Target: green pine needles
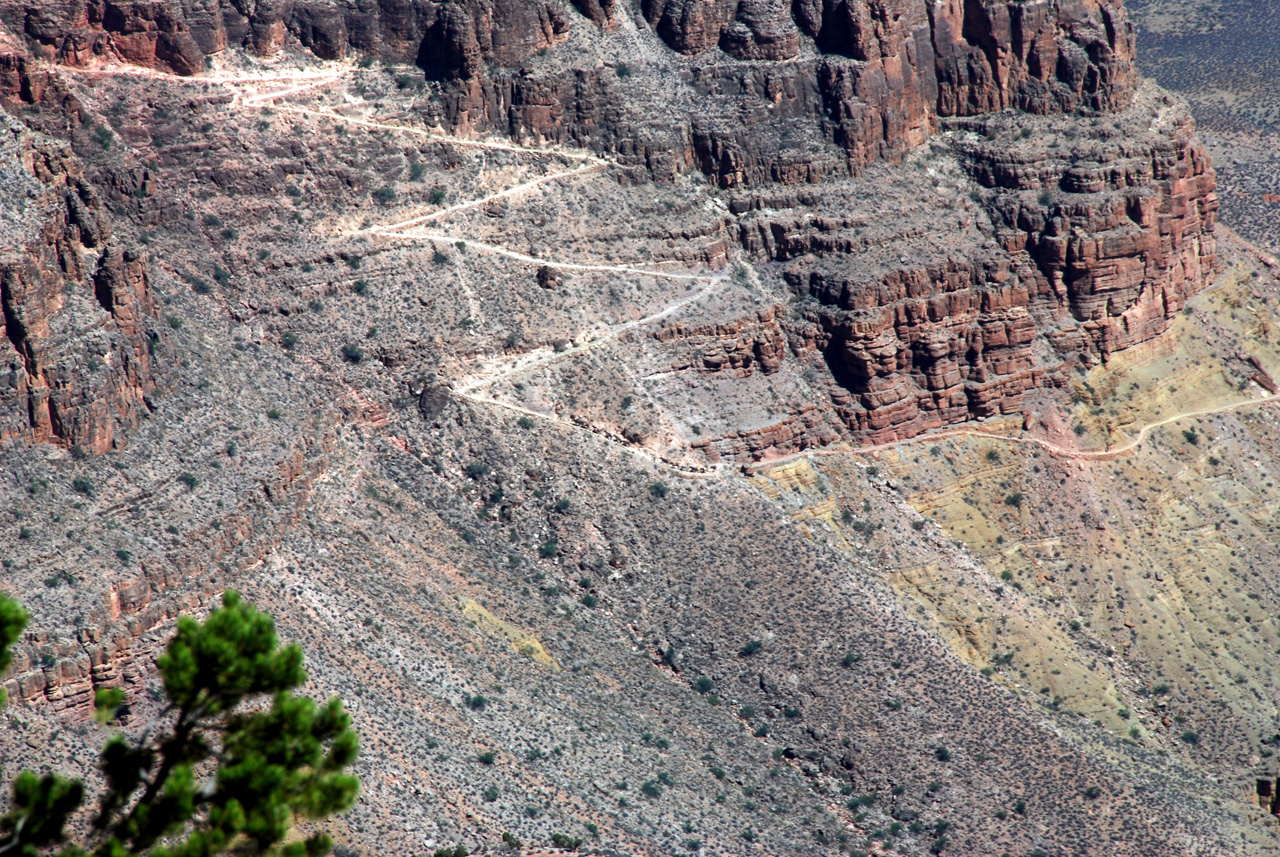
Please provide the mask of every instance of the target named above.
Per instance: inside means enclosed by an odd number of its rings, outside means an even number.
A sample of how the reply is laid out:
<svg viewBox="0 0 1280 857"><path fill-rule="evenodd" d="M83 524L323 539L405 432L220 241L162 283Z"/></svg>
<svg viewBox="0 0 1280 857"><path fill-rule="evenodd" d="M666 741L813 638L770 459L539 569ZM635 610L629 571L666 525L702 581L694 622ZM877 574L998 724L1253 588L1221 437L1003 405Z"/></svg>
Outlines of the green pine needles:
<svg viewBox="0 0 1280 857"><path fill-rule="evenodd" d="M202 624L188 617L179 619L177 633L157 663L168 702L158 719L137 738L116 733L100 754L106 788L80 842L69 842L64 828L85 802L82 782L51 774L22 773L14 780L12 810L0 820L0 857L135 857L206 857L228 853L282 857L317 857L331 850L332 840L321 832L285 843L295 818L321 819L352 807L358 792L358 779L346 772L357 756L357 737L339 698L322 705L293 691L306 681L301 650L295 645L279 646L272 618L242 602L235 592L227 591L221 606ZM0 670L9 663L7 650L25 627L27 616L18 604L0 594ZM119 689L99 690L96 701L98 720L109 723L124 700Z"/></svg>

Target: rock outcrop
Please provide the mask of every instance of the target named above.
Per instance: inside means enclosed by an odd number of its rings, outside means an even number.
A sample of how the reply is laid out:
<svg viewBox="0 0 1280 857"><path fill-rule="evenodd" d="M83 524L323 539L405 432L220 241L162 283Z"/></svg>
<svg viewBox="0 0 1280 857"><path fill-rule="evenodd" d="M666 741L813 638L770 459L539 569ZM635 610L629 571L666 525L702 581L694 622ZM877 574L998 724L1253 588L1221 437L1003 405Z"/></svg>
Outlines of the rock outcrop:
<svg viewBox="0 0 1280 857"><path fill-rule="evenodd" d="M1137 83L1133 30L1118 0L940 0L572 0L376 0L366 3L306 0L291 3L171 2L59 3L31 12L9 0L0 0L0 18L47 57L80 66L105 56L190 75L206 56L234 45L270 54L292 37L324 59L358 52L419 66L433 82L423 118L464 135L502 133L530 143L575 145L609 155L632 181L669 180L689 171L704 172L717 186L745 191L780 185L825 187L943 141L969 177L983 232L919 253L929 227L899 230L892 255L871 261L857 225L835 214L752 216L737 223L741 246L757 260L781 263L790 288L815 302L776 324L800 350L820 352L840 386L831 404L858 438L886 440L961 420L1020 411L1027 390L1064 383L1063 367L1099 359L1157 336L1216 270L1214 173L1183 109ZM731 344L725 353L705 353L703 371L765 367L779 357L738 353ZM16 62L0 63L0 81L22 90ZM765 209L767 196L822 196L782 189L755 196ZM734 216L744 213L744 196L730 200Z"/></svg>
<svg viewBox="0 0 1280 857"><path fill-rule="evenodd" d="M0 248L0 304L4 308L0 353L0 439L16 437L101 452L124 443L122 430L135 423L145 408L145 396L154 386L149 358L154 334L147 331L155 315L143 258L111 241L110 222L93 186L86 181L69 149L11 124L0 131L5 197L4 223L13 225Z"/></svg>
<svg viewBox="0 0 1280 857"><path fill-rule="evenodd" d="M907 171L936 171L949 164L971 180L967 213L953 222L924 225L924 212L903 208L898 228L840 212L833 200L811 199L798 212L799 198L780 195L758 206L749 196L734 199L741 245L757 258L783 264L783 277L795 292L812 300L788 326L796 355L820 351L839 385L830 398L841 419L860 439L882 443L967 419L1020 413L1028 390L1066 384L1065 368L1097 361L1162 334L1182 308L1220 269L1214 235L1218 205L1211 166L1183 108L1149 86L1136 91L1126 109L1103 118L1043 117L1014 112L949 121L933 158ZM936 195L934 185L920 181L918 194ZM948 209L956 204L945 196L930 204Z"/></svg>
<svg viewBox="0 0 1280 857"><path fill-rule="evenodd" d="M1025 3L984 0L865 0L706 2L702 0L558 0L528 3L494 0L258 3L135 0L106 3L60 2L32 11L14 0L0 0L0 19L35 46L39 56L78 66L109 58L188 75L202 70L205 57L235 45L270 55L291 35L318 56L334 60L355 51L421 67L429 78L445 82L431 118L464 130L573 144L608 152L660 179L698 168L726 187L765 182L813 182L834 174L855 174L877 159L898 157L935 131L938 117L977 115L1011 107L1034 113L1117 110L1127 103L1135 83L1132 28L1112 0ZM575 30L611 30L621 22L650 29L671 52L632 69L632 51L620 43L602 46L603 63L556 55Z"/></svg>

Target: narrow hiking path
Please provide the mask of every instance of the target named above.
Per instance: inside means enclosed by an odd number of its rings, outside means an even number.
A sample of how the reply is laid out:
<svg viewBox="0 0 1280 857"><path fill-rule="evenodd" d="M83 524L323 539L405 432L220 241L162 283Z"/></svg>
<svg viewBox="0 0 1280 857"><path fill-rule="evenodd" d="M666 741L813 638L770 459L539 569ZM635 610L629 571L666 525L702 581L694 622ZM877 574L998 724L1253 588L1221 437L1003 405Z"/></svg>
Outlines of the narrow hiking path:
<svg viewBox="0 0 1280 857"><path fill-rule="evenodd" d="M466 247L521 262L583 272L608 272L706 284L703 288L647 316L588 334L579 344L560 351L545 347L522 355L513 362L479 372L451 383L451 396L482 405L500 408L572 430L590 433L664 469L689 478L705 478L722 474L726 465L698 465L675 461L629 442L597 426L478 394L484 389L504 379L578 357L643 326L656 322L716 292L728 279L726 272L703 273L565 261L536 257L493 244L474 240L467 235L422 231L419 227L560 181L566 181L607 170L613 162L588 152L525 146L497 141L460 138L432 129L395 124L346 114L332 108L281 104L281 100L336 84L357 69L345 65L336 68L291 73L220 75L185 78L133 67L102 68L75 73L102 75L125 75L224 87L232 91L232 108L259 109L320 119L370 129L424 137L434 142L480 150L480 155L489 150L576 162L577 166L536 177L507 188L437 210L357 230L348 234L388 240L441 244L464 243ZM463 279L468 308L473 318L479 318L484 311Z"/></svg>
<svg viewBox="0 0 1280 857"><path fill-rule="evenodd" d="M521 374L570 358L578 356L600 346L613 341L631 331L668 317L681 309L699 301L720 289L729 277L723 274L703 278L709 283L696 293L678 301L655 313L608 329L603 333L559 352L543 349L524 355L504 370L485 374L479 378L455 387L455 394L466 395L510 377Z"/></svg>
<svg viewBox="0 0 1280 857"><path fill-rule="evenodd" d="M584 272L605 272L707 283L702 289L650 315L592 334L577 344L558 352L543 347L496 367L484 368L454 382L453 395L476 403L498 407L600 435L681 473L689 469L574 421L477 394L502 380L580 356L634 330L662 319L715 293L728 278L723 271L711 274L558 260L533 256L509 248L441 231L425 231L421 227L502 199L512 198L559 181L567 181L607 170L613 162L586 151L521 145L502 141L461 138L436 129L391 123L344 113L331 107L279 103L285 99L331 86L362 70L348 64L326 64L324 68L183 77L139 67L118 65L87 69L58 68L61 72L82 76L131 76L230 89L233 108L266 109L377 130L417 136L448 145L576 162L577 166L536 177L493 193L422 214L361 229L351 233L391 241L455 244L462 241L469 248L523 263ZM1002 434L962 426L943 429L892 442L855 446L847 443L803 451L741 466L748 474L801 458L846 455L870 455L910 445L958 437L974 437L1015 444L1039 446L1055 456L1080 460L1107 460L1138 449L1154 430L1185 419L1262 406L1280 400L1279 396L1178 413L1144 425L1120 445L1101 450L1078 450L1041 438ZM724 472L725 465L713 465L698 475ZM467 301L475 316L483 311L475 299ZM365 106L368 102L353 102L353 106Z"/></svg>
<svg viewBox="0 0 1280 857"><path fill-rule="evenodd" d="M394 237L412 237L401 233L402 230L482 206L495 201L516 195L553 181L563 180L605 170L608 165L604 163L590 163L574 169L542 176L480 198L464 201L430 213L391 223L373 226L360 231L372 235L384 235Z"/></svg>
<svg viewBox="0 0 1280 857"><path fill-rule="evenodd" d="M1059 457L1080 460L1107 460L1121 456L1138 448L1154 430L1185 419L1207 416L1255 407L1263 407L1280 401L1280 396L1271 396L1260 399L1252 399L1206 409L1178 413L1142 426L1138 433L1120 445L1101 450L1081 450L1062 446L1041 438L1010 435L960 427L939 430L896 441L855 447L847 444L834 445L815 450L803 451L743 466L745 471L752 473L801 458L846 455L868 455L891 450L911 444L928 443L955 437L975 437L1025 445L1036 445Z"/></svg>

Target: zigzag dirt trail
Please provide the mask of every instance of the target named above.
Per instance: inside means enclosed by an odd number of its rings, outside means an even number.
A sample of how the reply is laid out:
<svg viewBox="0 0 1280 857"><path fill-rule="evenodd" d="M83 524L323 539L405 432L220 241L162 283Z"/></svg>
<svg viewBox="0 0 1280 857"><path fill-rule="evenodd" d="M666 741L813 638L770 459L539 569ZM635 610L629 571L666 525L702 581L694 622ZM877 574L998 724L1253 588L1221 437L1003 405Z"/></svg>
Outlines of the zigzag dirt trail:
<svg viewBox="0 0 1280 857"><path fill-rule="evenodd" d="M563 351L529 353L500 371L489 371L454 381L452 395L480 404L495 406L576 429L588 431L684 475L705 477L727 471L721 464L695 470L651 454L594 428L551 414L482 396L476 393L504 379L570 359L612 341L634 329L656 322L714 293L728 278L723 271L711 274L654 270L620 265L599 265L534 257L511 249L470 239L465 235L421 231L414 228L549 184L608 170L612 162L585 151L532 147L497 141L461 138L431 129L395 124L346 115L331 108L313 108L279 103L281 99L329 86L358 71L354 66L340 65L335 68L274 74L216 75L186 78L149 70L122 66L87 70L59 69L64 73L83 75L127 75L226 87L232 91L234 105L313 117L376 130L421 136L444 144L577 161L581 166L538 177L494 193L414 217L366 228L353 233L396 241L416 241L453 244L462 240L468 247L524 263L589 272L610 272L678 280L707 281L705 288L657 312L612 328ZM1179 413L1148 424L1121 445L1102 450L1082 450L1065 447L1042 438L1013 436L963 427L951 428L892 442L857 447L846 444L808 450L742 466L748 474L796 459L824 456L876 454L903 446L963 436L976 437L1009 443L1037 445L1056 456L1081 460L1107 460L1137 449L1155 429L1186 419L1270 404L1280 396Z"/></svg>

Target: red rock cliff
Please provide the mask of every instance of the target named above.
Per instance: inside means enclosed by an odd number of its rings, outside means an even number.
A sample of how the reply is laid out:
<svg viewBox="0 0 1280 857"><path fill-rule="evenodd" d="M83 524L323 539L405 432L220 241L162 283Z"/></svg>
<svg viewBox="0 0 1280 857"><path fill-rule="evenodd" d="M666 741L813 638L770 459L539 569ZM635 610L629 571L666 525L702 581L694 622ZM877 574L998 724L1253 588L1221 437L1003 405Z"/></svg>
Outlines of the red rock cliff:
<svg viewBox="0 0 1280 857"><path fill-rule="evenodd" d="M0 131L0 168L7 188L2 220L13 227L4 235L0 253L0 439L16 437L103 452L123 442L122 430L135 423L145 406L143 397L152 387L147 323L155 314L141 257L110 242L110 224L93 187L84 180L68 148L28 132L8 121Z"/></svg>
<svg viewBox="0 0 1280 857"><path fill-rule="evenodd" d="M395 0L237 3L230 0L63 0L38 7L0 0L0 17L44 56L75 64L111 57L192 74L208 54L236 44L266 54L292 35L322 58L358 51L420 66L435 83L426 121L467 134L503 133L533 143L564 143L607 153L641 182L700 170L725 189L804 184L820 188L830 213L737 213L740 245L757 259L782 263L792 288L813 300L777 323L789 330L797 357L818 350L838 382L830 404L856 437L883 440L979 416L1017 412L1028 389L1063 382L1065 365L1096 360L1161 334L1186 299L1205 286L1219 266L1213 237L1217 206L1212 168L1184 109L1138 84L1132 29L1118 0ZM872 244L840 209L877 190L842 185L880 161L899 161L926 146L941 146L973 183L977 212L952 227L922 209L919 229L904 217L889 237ZM24 72L13 62L0 68L21 90Z"/></svg>

